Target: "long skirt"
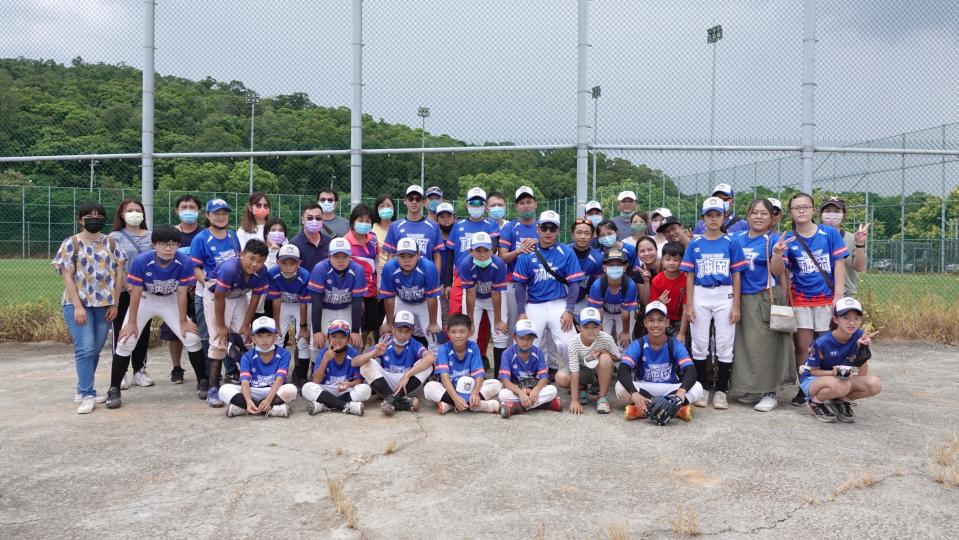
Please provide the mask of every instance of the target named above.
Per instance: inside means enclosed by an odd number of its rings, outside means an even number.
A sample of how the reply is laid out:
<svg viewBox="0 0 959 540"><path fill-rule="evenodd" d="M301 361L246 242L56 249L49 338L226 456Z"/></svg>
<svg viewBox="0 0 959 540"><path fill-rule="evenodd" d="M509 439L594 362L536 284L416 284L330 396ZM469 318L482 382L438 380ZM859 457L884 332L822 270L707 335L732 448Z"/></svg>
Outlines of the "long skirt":
<svg viewBox="0 0 959 540"><path fill-rule="evenodd" d="M737 324L734 348L734 360L730 384L730 393L757 393L778 392L785 385L794 383L796 378L794 359L794 347L792 334L770 330L769 325L770 301L769 290L754 294L743 294L741 298L741 318ZM785 304L784 294L779 286L773 289L779 304Z"/></svg>

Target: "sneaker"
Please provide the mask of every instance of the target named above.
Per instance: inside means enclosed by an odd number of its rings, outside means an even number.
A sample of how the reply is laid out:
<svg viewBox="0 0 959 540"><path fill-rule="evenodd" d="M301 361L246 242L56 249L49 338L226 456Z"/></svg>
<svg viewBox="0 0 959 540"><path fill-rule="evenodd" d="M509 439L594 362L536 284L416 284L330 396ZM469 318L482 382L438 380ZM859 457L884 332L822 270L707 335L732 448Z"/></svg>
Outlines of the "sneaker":
<svg viewBox="0 0 959 540"><path fill-rule="evenodd" d="M206 399L208 393L210 389L210 385L206 379L201 379L196 386L197 395L198 399Z"/></svg>
<svg viewBox="0 0 959 540"><path fill-rule="evenodd" d="M822 403L817 403L810 400L807 404L808 409L817 420L828 423L834 423L837 421L836 416L832 414L826 406Z"/></svg>
<svg viewBox="0 0 959 540"><path fill-rule="evenodd" d="M108 409L113 409L121 407L121 392L119 388L115 387L110 387L107 393L105 402Z"/></svg>
<svg viewBox="0 0 959 540"><path fill-rule="evenodd" d="M145 387L153 386L154 382L153 380L146 371L144 368L139 371L133 374L133 383L138 386Z"/></svg>
<svg viewBox="0 0 959 540"><path fill-rule="evenodd" d="M238 378L239 376L238 372L226 372L223 378L223 384L230 384L239 385L240 383Z"/></svg>
<svg viewBox="0 0 959 540"><path fill-rule="evenodd" d="M744 404L750 405L758 403L761 399L762 396L760 394L751 393L745 394L737 398L737 402Z"/></svg>
<svg viewBox="0 0 959 540"><path fill-rule="evenodd" d="M412 412L417 412L419 407L419 401L417 397L411 397L413 398L408 398L409 400L409 410Z"/></svg>
<svg viewBox="0 0 959 540"><path fill-rule="evenodd" d="M508 400L509 401L504 401L500 404L499 411L500 416L505 419L517 414L522 414L526 411L518 401Z"/></svg>
<svg viewBox="0 0 959 540"><path fill-rule="evenodd" d="M562 405L560 397L555 397L549 404L548 408L553 411L562 412Z"/></svg>
<svg viewBox="0 0 959 540"><path fill-rule="evenodd" d="M394 410L399 411L411 411L415 412L418 408L419 403L417 398L404 395L402 396L395 396L392 398Z"/></svg>
<svg viewBox="0 0 959 540"><path fill-rule="evenodd" d="M245 408L235 405L231 403L227 408L226 413L226 417L234 417L243 415L247 414L247 410Z"/></svg>
<svg viewBox="0 0 959 540"><path fill-rule="evenodd" d="M608 401L608 398L602 396L597 402L597 413L602 414L608 414L612 411Z"/></svg>
<svg viewBox="0 0 959 540"><path fill-rule="evenodd" d="M580 403L584 405L589 403L589 397L587 391L584 389L580 389L578 394L578 398L580 402Z"/></svg>
<svg viewBox="0 0 959 540"><path fill-rule="evenodd" d="M129 372L127 372L124 376L121 382L120 389L121 390L126 390L130 388L131 384L131 377Z"/></svg>
<svg viewBox="0 0 959 540"><path fill-rule="evenodd" d="M835 399L830 401L827 405L840 422L849 423L855 423L855 416L852 409L852 403L838 399Z"/></svg>
<svg viewBox="0 0 959 540"><path fill-rule="evenodd" d="M217 408L222 407L226 404L219 398L219 387L214 386L209 389L207 395L207 403L210 407Z"/></svg>
<svg viewBox="0 0 959 540"><path fill-rule="evenodd" d="M777 407L778 403L777 397L775 393L767 393L762 396L760 401L754 406L754 410L761 412L767 412L771 411Z"/></svg>
<svg viewBox="0 0 959 540"><path fill-rule="evenodd" d="M499 400L481 400L480 405L478 409L481 412L494 413L494 414L499 412L500 404Z"/></svg>
<svg viewBox="0 0 959 540"><path fill-rule="evenodd" d="M624 415L626 420L633 420L640 419L645 417L645 412L640 412L639 407L634 404L628 404L625 408Z"/></svg>
<svg viewBox="0 0 959 540"><path fill-rule="evenodd" d="M693 411L691 406L687 404L682 406L676 414L676 418L678 418L688 422L692 420Z"/></svg>
<svg viewBox="0 0 959 540"><path fill-rule="evenodd" d="M701 398L692 404L697 407L704 408L708 406L709 395L708 390L703 393L703 395Z"/></svg>
<svg viewBox="0 0 959 540"><path fill-rule="evenodd" d="M320 413L329 411L330 409L325 405L321 403L314 401L310 401L308 404L308 411L310 415L315 415Z"/></svg>
<svg viewBox="0 0 959 540"><path fill-rule="evenodd" d="M286 403L272 406L270 410L267 412L267 416L272 417L288 417L290 412L288 407Z"/></svg>
<svg viewBox="0 0 959 540"><path fill-rule="evenodd" d="M85 396L82 400L77 410L77 414L89 414L94 410L96 401L94 396Z"/></svg>
<svg viewBox="0 0 959 540"><path fill-rule="evenodd" d="M728 409L728 403L726 393L721 391L715 391L712 402L714 409L723 410Z"/></svg>
<svg viewBox="0 0 959 540"><path fill-rule="evenodd" d="M174 367L171 371L171 375L170 379L172 384L182 384L184 381L184 375L185 371L179 367Z"/></svg>
<svg viewBox="0 0 959 540"><path fill-rule="evenodd" d="M364 416L365 407L363 402L351 401L347 405L343 410L344 413L349 414L360 416Z"/></svg>
<svg viewBox="0 0 959 540"><path fill-rule="evenodd" d="M107 396L103 395L96 395L95 400L96 404L103 404L107 400ZM78 404L82 403L83 397L80 393L75 395L74 403Z"/></svg>
<svg viewBox="0 0 959 540"><path fill-rule="evenodd" d="M438 414L443 415L449 412L455 408L452 405L442 401L437 403L437 410Z"/></svg>
<svg viewBox="0 0 959 540"><path fill-rule="evenodd" d="M807 400L804 392L800 389L795 397L791 401L792 406L801 406L806 405Z"/></svg>
<svg viewBox="0 0 959 540"><path fill-rule="evenodd" d="M380 408L383 413L387 416L393 416L397 408L396 403L396 399L392 396L388 396L382 401Z"/></svg>

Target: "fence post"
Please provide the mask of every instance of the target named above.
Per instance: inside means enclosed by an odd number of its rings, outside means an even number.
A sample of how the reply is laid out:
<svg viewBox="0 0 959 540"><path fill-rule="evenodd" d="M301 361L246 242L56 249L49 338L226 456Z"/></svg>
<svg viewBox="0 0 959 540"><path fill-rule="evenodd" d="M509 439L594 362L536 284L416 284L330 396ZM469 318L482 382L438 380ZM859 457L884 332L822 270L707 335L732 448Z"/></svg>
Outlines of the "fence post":
<svg viewBox="0 0 959 540"><path fill-rule="evenodd" d="M815 89L816 17L816 0L804 0L803 9L803 70L802 93L802 152L801 157L802 187L801 191L812 194L813 172L813 159L815 148L815 115L814 111Z"/></svg>
<svg viewBox="0 0 959 540"><path fill-rule="evenodd" d="M587 109L587 101L591 96L587 80L588 75L589 43L589 0L578 0L578 31L577 86L577 124L576 139L577 143L576 160L576 216L583 216L587 193L588 159L587 144L590 127L586 121Z"/></svg>
<svg viewBox="0 0 959 540"><path fill-rule="evenodd" d="M362 38L363 0L352 0L352 85L351 119L350 142L350 167L351 207L360 203L362 195L362 120L363 108L362 89L363 83L362 72L363 68L362 49L363 45Z"/></svg>
<svg viewBox="0 0 959 540"><path fill-rule="evenodd" d="M905 199L905 151L906 145L905 132L901 136L901 143L903 151L901 158L900 174L901 178L901 200L900 205L901 209L900 238L900 270L904 272L905 266L905 208L906 204Z"/></svg>
<svg viewBox="0 0 959 540"><path fill-rule="evenodd" d="M154 178L154 111L155 69L154 65L155 55L155 9L156 5L154 0L144 0L143 46L144 50L144 63L142 71L142 83L141 156L141 202L144 208L147 226L152 228L154 224L154 205L153 200Z"/></svg>
<svg viewBox="0 0 959 540"><path fill-rule="evenodd" d="M26 258L28 250L27 247L27 230L29 226L26 219L26 198L25 193L26 187L22 185L21 190L22 194L21 199L22 199L21 210L21 219L23 226L21 229L22 239L22 258Z"/></svg>
<svg viewBox="0 0 959 540"><path fill-rule="evenodd" d="M946 179L946 156L943 155L941 161L941 197L940 236L940 271L945 273L945 250L946 244L945 240L946 218L946 200L947 196ZM941 127L941 139L942 149L946 150L946 124Z"/></svg>
<svg viewBox="0 0 959 540"><path fill-rule="evenodd" d="M49 185L47 191L48 191L47 218L47 259L51 258L50 244L51 240L51 188Z"/></svg>

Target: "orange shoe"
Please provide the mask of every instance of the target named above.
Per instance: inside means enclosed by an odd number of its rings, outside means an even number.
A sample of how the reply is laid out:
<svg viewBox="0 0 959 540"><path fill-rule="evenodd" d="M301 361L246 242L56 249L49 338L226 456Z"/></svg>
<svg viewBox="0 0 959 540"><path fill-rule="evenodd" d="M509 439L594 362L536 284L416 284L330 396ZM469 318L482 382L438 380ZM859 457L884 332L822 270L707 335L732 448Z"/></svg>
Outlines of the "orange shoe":
<svg viewBox="0 0 959 540"><path fill-rule="evenodd" d="M645 411L641 412L639 408L634 404L630 404L625 407L625 420L632 420L645 418Z"/></svg>
<svg viewBox="0 0 959 540"><path fill-rule="evenodd" d="M688 422L692 420L692 407L688 404L682 406L677 413L676 417Z"/></svg>
<svg viewBox="0 0 959 540"><path fill-rule="evenodd" d="M553 411L560 412L562 411L562 407L561 400L559 397L555 397L549 404L549 409Z"/></svg>

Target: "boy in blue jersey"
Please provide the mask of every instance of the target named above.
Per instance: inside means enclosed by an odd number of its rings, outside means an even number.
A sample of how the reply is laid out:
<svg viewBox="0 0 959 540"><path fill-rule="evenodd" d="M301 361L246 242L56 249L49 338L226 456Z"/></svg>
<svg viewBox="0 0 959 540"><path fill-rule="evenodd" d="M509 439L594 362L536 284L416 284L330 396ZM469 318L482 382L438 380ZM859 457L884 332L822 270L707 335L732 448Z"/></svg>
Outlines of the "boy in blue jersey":
<svg viewBox="0 0 959 540"><path fill-rule="evenodd" d="M277 333L274 320L264 316L255 320L252 325L254 348L244 353L240 360L240 385L224 384L219 388L219 398L229 405L226 412L228 418L247 414L277 417L288 417L291 412L290 404L295 400L297 393L296 386L287 383L291 357L288 351L276 345Z"/></svg>
<svg viewBox="0 0 959 540"><path fill-rule="evenodd" d="M463 305L463 293L459 271L460 264L469 259L471 254L471 246L474 235L482 232L488 234L495 248L499 237L499 227L493 220L484 218L486 207L486 193L482 188L474 187L468 191L466 199L468 217L460 220L455 224L446 242L447 248L453 249L454 272L454 279L450 296L450 313L461 313ZM479 327L480 319L475 319L474 329ZM472 311L466 311L468 315L472 316Z"/></svg>
<svg viewBox="0 0 959 540"><path fill-rule="evenodd" d="M308 287L310 272L300 266L300 252L295 244L283 244L277 254L278 264L267 270L269 284L266 297L272 302L273 315L278 333L278 342L283 344L291 324L296 334L297 359L290 378L293 384L299 387L306 382L306 372L308 368L311 352L308 314L311 297Z"/></svg>
<svg viewBox="0 0 959 540"><path fill-rule="evenodd" d="M545 356L534 344L536 337L536 329L532 322L526 319L517 321L514 334L515 343L503 353L503 364L497 372L504 388L499 392L500 406L499 413L502 418L508 418L513 415L523 413L530 409L541 408L560 412L562 408L557 388L549 383L549 374Z"/></svg>
<svg viewBox="0 0 959 540"><path fill-rule="evenodd" d="M687 273L686 298L686 314L689 321L694 360L700 384L706 389L707 375L707 358L710 335L710 323L715 324L715 334L717 369L716 391L713 398L713 408L728 409L727 393L733 358L733 346L735 338L735 326L740 317L740 298L741 292L740 273L748 268L748 263L740 246L732 241L730 236L722 232L724 212L723 200L711 196L702 203L702 214L706 227L704 234L693 239L685 251L681 270ZM695 406L704 407L708 405L708 392L704 392L702 398L695 402Z"/></svg>
<svg viewBox="0 0 959 540"><path fill-rule="evenodd" d="M325 337L321 329L328 328L332 320L346 320L354 332L350 337L351 345L357 348L362 347L361 313L363 297L367 289L367 284L363 268L351 258L352 249L346 238L334 238L329 245L329 258L317 264L310 275L309 288L311 294L313 338L314 346L318 349L325 347Z"/></svg>
<svg viewBox="0 0 959 540"><path fill-rule="evenodd" d="M599 309L602 313L603 321L603 331L612 336L617 336L619 346L624 347L628 346L630 342L630 321L632 314L637 308L638 294L637 286L632 279L624 278L627 264L627 256L621 251L612 248L606 254L604 268L605 275L592 283L588 296L589 306Z"/></svg>
<svg viewBox="0 0 959 540"><path fill-rule="evenodd" d="M517 218L507 222L501 227L498 248L498 255L507 265L507 287L505 296L506 304L506 320L507 328L514 328L519 314L516 304L514 285L512 278L517 258L524 253L532 253L538 240L538 231L536 217L537 202L533 189L526 185L518 187L514 195L514 206Z"/></svg>
<svg viewBox="0 0 959 540"><path fill-rule="evenodd" d="M626 401L625 416L628 421L644 417L652 397L674 395L682 400L682 406L675 416L687 421L691 420L692 412L689 404L703 398L705 390L697 380L696 369L685 346L673 337L667 336L668 309L662 302L654 301L646 306L644 323L647 329L646 335L632 342L623 355L617 374L616 394L619 399Z"/></svg>
<svg viewBox="0 0 959 540"><path fill-rule="evenodd" d="M856 400L877 395L881 392L881 381L869 373L868 360L870 356L868 352L872 336L861 329L863 312L860 302L852 297L845 297L837 301L832 321L836 329L819 337L809 349L807 360L800 370L800 387L807 397L807 407L816 419L830 423L838 421L849 423L856 422L851 405Z"/></svg>
<svg viewBox="0 0 959 540"><path fill-rule="evenodd" d="M199 385L206 377L206 369L198 327L188 317L187 310L188 294L195 282L193 264L188 255L178 251L180 244L180 232L171 226L160 226L153 231L151 239L155 249L136 256L127 274L127 282L130 287L130 304L119 335L111 369L111 382L106 401L107 408L118 408L121 404L120 384L130 364L130 356L137 343L139 334L154 316L159 316L181 342L185 345Z"/></svg>
<svg viewBox="0 0 959 540"><path fill-rule="evenodd" d="M417 247L419 253L427 260L431 260L439 273L442 269L441 252L446 246L441 237L440 230L436 223L425 218L423 214L423 187L416 185L410 185L406 191L405 204L407 208L407 217L391 223L382 247L389 257L398 253L399 242L403 239L412 239Z"/></svg>
<svg viewBox="0 0 959 540"><path fill-rule="evenodd" d="M409 237L398 241L396 257L390 260L384 265L379 297L384 300L386 320L380 334L390 333L395 313L406 310L414 314L416 321L414 335L424 339L431 350L435 349L436 335L442 331L437 322L437 298L441 295L442 290L436 268L431 262L421 257L415 241Z"/></svg>
<svg viewBox="0 0 959 540"><path fill-rule="evenodd" d="M219 397L220 371L222 359L226 356L231 332L241 334L245 345L252 341L251 326L259 299L268 290L268 279L264 266L268 251L266 244L258 239L252 239L247 242L239 259L235 258L220 263L215 270L213 282L203 291L205 312L211 332L208 354L208 372L210 387L207 397L207 404L212 407L221 407L225 404ZM246 295L251 292L252 299Z"/></svg>
<svg viewBox="0 0 959 540"><path fill-rule="evenodd" d="M435 355L417 341L412 339L415 322L413 314L407 311L398 311L394 319L393 335L381 339L374 348L354 358L352 363L360 369L360 373L375 392L383 398L381 409L384 414L391 416L398 410L418 411L419 400L411 394L426 382L432 371Z"/></svg>
<svg viewBox="0 0 959 540"><path fill-rule="evenodd" d="M476 323L473 327L473 331L470 340L476 341L485 312L489 321L490 333L493 337L494 355L494 374L499 371L501 357L508 344L508 330L503 317L504 311L502 292L506 290L506 264L498 257L493 254L493 241L486 232L478 232L473 237L470 252L472 256L460 261L458 272L462 288L465 293L466 311Z"/></svg>
<svg viewBox="0 0 959 540"><path fill-rule="evenodd" d="M424 396L437 404L437 411L441 415L451 411L462 412L468 411L495 413L499 411L499 403L495 398L502 388L502 384L498 380L485 378L482 356L476 343L469 340L472 325L469 317L462 314L450 315L447 331L449 341L440 347L434 367L434 373L438 380L428 382L424 387Z"/></svg>
<svg viewBox="0 0 959 540"><path fill-rule="evenodd" d="M320 351L314 363L314 370L311 377L311 382L305 383L301 391L304 398L308 401L309 413L313 415L328 411L341 411L347 414L362 416L365 409L364 404L371 396L371 387L363 382L360 371L354 364L354 359L359 353L349 345L350 327L346 321L336 320L331 323L327 331L327 347Z"/></svg>

